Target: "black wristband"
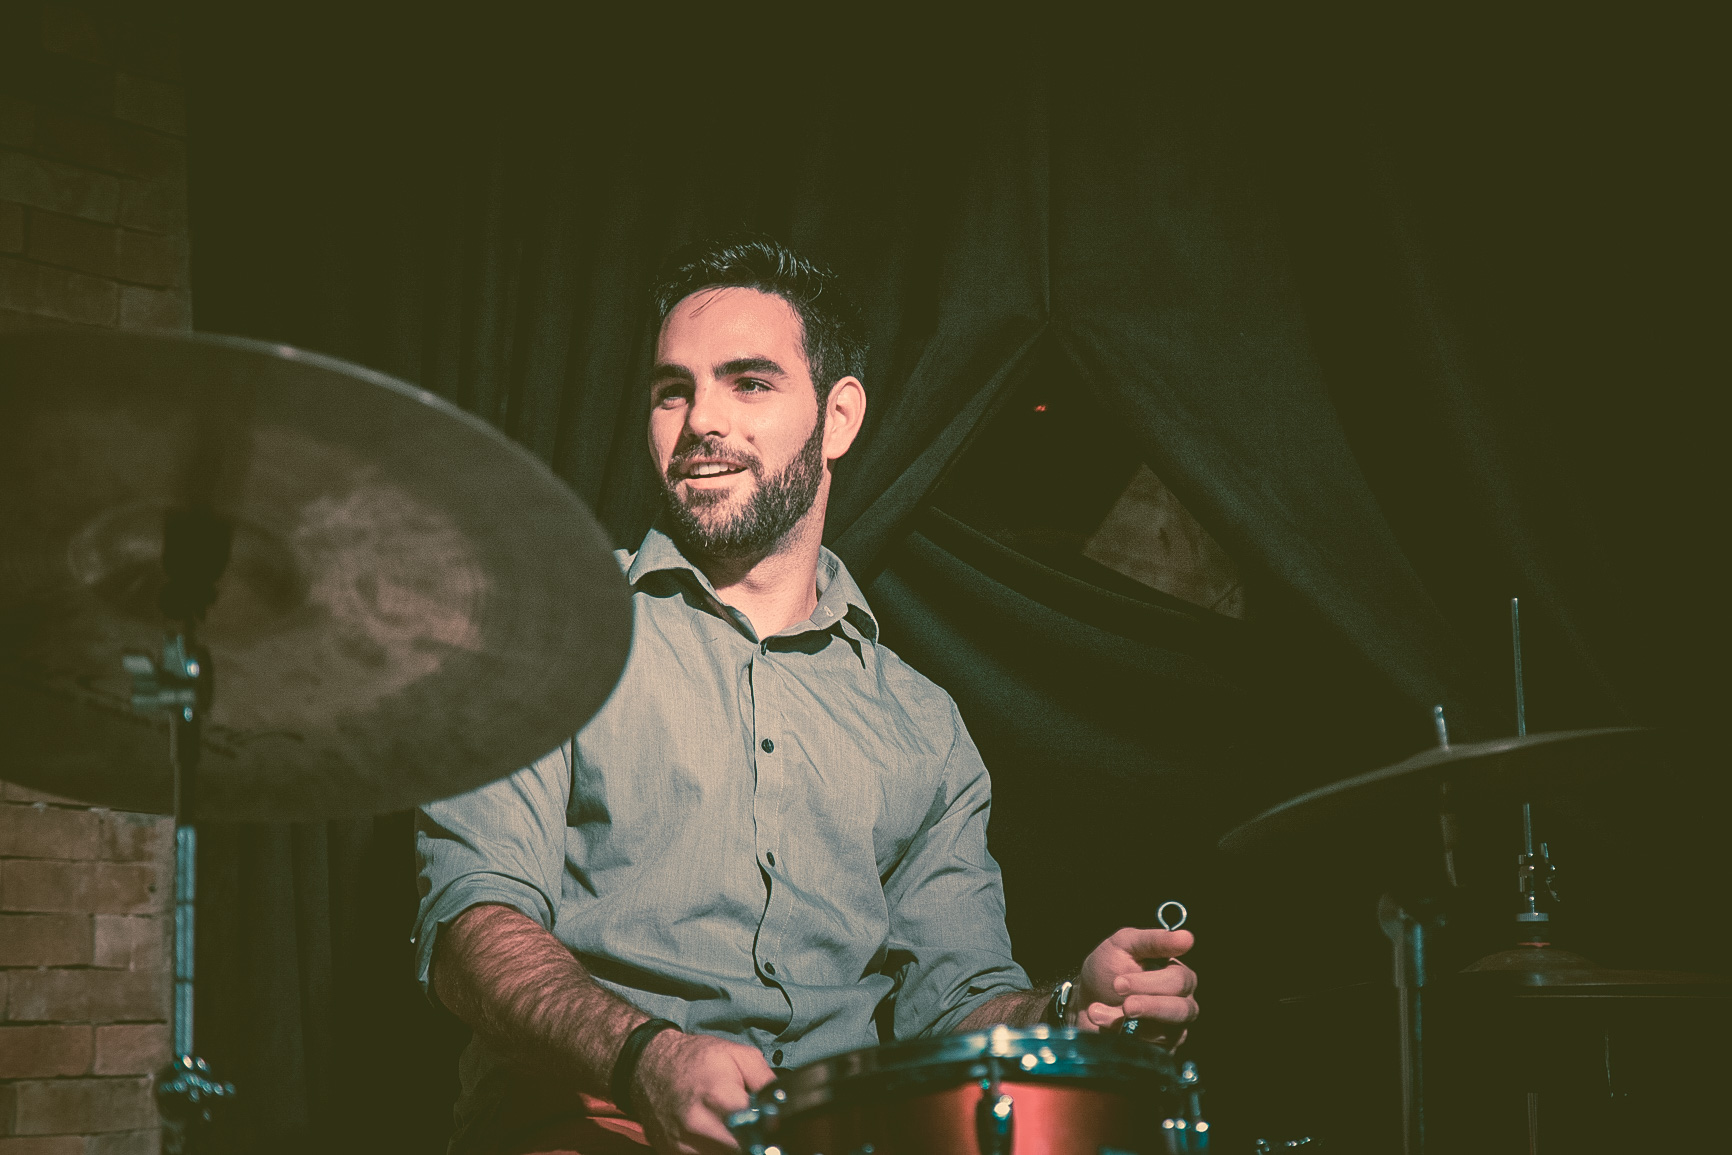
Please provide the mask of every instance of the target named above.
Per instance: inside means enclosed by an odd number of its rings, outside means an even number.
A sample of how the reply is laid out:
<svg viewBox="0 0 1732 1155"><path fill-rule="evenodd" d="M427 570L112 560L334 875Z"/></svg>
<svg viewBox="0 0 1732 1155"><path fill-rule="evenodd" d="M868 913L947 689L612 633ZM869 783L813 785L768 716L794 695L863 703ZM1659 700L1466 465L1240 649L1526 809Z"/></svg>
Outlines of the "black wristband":
<svg viewBox="0 0 1732 1155"><path fill-rule="evenodd" d="M610 1078L610 1092L616 1106L629 1118L636 1118L630 1099L638 1064L651 1039L663 1031L679 1029L677 1024L666 1019L652 1018L640 1024L628 1034L614 1063Z"/></svg>

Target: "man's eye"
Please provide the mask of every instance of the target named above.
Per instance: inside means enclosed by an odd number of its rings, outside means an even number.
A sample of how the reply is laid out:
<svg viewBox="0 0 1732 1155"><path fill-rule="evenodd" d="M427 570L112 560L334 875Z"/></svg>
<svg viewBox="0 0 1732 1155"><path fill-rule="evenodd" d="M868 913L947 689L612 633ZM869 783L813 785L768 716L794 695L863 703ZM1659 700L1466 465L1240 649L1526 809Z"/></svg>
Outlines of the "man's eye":
<svg viewBox="0 0 1732 1155"><path fill-rule="evenodd" d="M767 391L771 387L765 382L760 380L748 378L737 379L736 388L741 391L752 392Z"/></svg>
<svg viewBox="0 0 1732 1155"><path fill-rule="evenodd" d="M685 401L687 396L687 390L676 386L659 391L655 396L655 404L661 408L670 408Z"/></svg>

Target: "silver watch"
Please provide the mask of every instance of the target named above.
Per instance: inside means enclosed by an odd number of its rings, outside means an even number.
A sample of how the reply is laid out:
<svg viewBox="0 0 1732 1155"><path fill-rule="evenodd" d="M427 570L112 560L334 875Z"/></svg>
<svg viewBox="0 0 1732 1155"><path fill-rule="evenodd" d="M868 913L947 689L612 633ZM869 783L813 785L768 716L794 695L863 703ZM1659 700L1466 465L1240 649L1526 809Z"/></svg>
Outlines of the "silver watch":
<svg viewBox="0 0 1732 1155"><path fill-rule="evenodd" d="M1053 990L1048 1003L1046 1018L1051 1025L1062 1028L1066 1026L1069 1009L1076 987L1074 980L1066 979L1057 984Z"/></svg>

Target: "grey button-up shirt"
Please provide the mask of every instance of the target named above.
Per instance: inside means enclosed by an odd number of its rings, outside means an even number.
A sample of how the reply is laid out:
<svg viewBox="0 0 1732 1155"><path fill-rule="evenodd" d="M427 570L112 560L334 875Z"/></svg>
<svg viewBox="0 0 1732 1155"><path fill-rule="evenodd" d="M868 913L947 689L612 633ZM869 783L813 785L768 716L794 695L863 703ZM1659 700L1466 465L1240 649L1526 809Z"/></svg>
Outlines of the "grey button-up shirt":
<svg viewBox="0 0 1732 1155"><path fill-rule="evenodd" d="M1029 984L1010 954L999 869L987 850L989 775L949 696L877 642L877 623L847 569L826 549L816 575L818 604L811 618L766 639L715 595L713 587L662 532L652 529L635 555L619 554L632 590L634 633L629 662L613 697L573 740L508 778L423 808L418 818L421 901L416 930L420 978L425 983L438 928L478 903L505 903L544 924L605 987L652 1015L758 1047L775 1066L791 1067L882 1041L949 1032L980 1002ZM479 1098L505 1062L477 1040L464 1058L465 1099Z"/></svg>

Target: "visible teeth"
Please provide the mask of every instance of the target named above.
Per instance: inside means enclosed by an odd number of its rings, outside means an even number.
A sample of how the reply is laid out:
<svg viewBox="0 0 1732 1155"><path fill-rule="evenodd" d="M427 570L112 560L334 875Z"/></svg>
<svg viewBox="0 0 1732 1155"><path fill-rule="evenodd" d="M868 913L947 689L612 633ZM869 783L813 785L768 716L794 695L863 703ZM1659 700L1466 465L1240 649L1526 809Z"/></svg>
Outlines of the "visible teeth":
<svg viewBox="0 0 1732 1155"><path fill-rule="evenodd" d="M719 463L698 464L690 469L689 475L695 477L705 477L718 475L724 473L737 471L737 467L731 465Z"/></svg>

